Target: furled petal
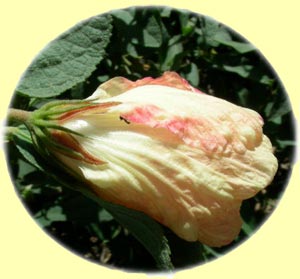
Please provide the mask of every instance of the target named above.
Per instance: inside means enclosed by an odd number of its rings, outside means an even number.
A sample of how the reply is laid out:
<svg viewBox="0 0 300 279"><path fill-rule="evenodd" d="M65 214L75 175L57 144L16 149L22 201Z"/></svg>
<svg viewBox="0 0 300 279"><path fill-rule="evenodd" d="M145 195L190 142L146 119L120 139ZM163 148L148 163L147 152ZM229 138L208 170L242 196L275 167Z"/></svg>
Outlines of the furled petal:
<svg viewBox="0 0 300 279"><path fill-rule="evenodd" d="M184 79L174 72L166 72L160 77L155 79L151 77L147 77L133 82L125 78L121 77L117 77L113 78L99 86L97 90L88 99L100 98L100 99L112 97L123 93L131 89L145 85L162 85L184 90L195 92L202 93L199 89L193 87Z"/></svg>
<svg viewBox="0 0 300 279"><path fill-rule="evenodd" d="M235 105L223 100L198 92L175 74L168 73L160 79L147 78L135 83L122 78L109 81L102 86L92 98L95 107L60 118L60 124L69 129L85 135L86 137L73 135L74 139L90 154L105 164L93 164L88 161L74 159L60 153L55 154L66 165L82 177L101 198L144 212L171 229L179 236L189 241L198 241L211 246L221 246L230 243L238 234L242 224L239 212L242 200L252 197L271 182L277 169L277 161L272 152L272 146L269 140L262 132L263 121L256 112Z"/></svg>

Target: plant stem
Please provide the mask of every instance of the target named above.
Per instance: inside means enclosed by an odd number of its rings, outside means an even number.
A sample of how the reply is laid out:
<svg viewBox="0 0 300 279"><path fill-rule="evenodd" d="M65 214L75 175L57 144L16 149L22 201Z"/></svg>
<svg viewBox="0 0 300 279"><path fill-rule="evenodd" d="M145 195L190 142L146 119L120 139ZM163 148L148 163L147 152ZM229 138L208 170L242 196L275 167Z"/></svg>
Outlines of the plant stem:
<svg viewBox="0 0 300 279"><path fill-rule="evenodd" d="M10 121L14 121L24 123L26 123L30 117L30 115L33 113L28 111L17 109L11 108L8 110L7 119Z"/></svg>

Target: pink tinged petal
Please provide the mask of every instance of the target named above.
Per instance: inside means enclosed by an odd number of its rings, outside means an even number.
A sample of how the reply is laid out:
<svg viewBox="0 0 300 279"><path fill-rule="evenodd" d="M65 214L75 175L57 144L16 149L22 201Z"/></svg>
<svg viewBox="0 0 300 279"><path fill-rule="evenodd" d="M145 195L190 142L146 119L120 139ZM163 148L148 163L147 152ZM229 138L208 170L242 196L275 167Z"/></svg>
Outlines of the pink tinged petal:
<svg viewBox="0 0 300 279"><path fill-rule="evenodd" d="M75 136L67 133L68 132L57 130L51 131L51 135L54 141L65 148L68 155L74 158L74 159L81 160L88 163L97 165L100 164L105 164L105 162L99 158L95 157L92 152L89 153L84 147L83 145L79 144L78 140L76 140ZM71 130L76 131L83 121L79 120L78 121L78 117L84 117L84 115L100 115L105 113L111 107L120 104L116 102L106 102L108 103L92 104L92 105L62 113L58 119L58 124L63 125L75 119L76 120L75 127L72 127ZM75 151L73 154L74 155L66 150ZM82 133L82 136L85 136L85 133ZM60 152L65 153L62 149Z"/></svg>
<svg viewBox="0 0 300 279"><path fill-rule="evenodd" d="M193 92L202 93L199 89L193 87L184 79L174 72L166 72L160 77L156 78L148 77L140 79L134 82L122 77L115 77L100 85L93 95L88 98L89 99L97 98L102 99L116 96L121 94L131 89L147 85L159 85L166 86L179 89Z"/></svg>
<svg viewBox="0 0 300 279"><path fill-rule="evenodd" d="M85 149L74 137L67 133L62 131L56 130L54 130L51 134L52 138L60 145L64 147L68 150L72 151L71 153L60 149L59 152L77 160L81 160L85 162L94 165L105 164L105 162L94 156L90 153L85 150ZM55 155L58 151L57 149L53 149ZM71 154L74 150L76 153Z"/></svg>
<svg viewBox="0 0 300 279"><path fill-rule="evenodd" d="M189 241L198 240L210 246L222 246L231 242L238 234L242 224L239 211L242 200L252 197L271 182L277 169L277 161L272 152L272 146L268 138L262 134L263 121L256 112L236 106L223 100L204 94L195 93L192 89L164 86L162 82L169 83L173 76L180 86L187 86L182 80L178 81L174 74L167 74L159 81L159 85L151 83L156 79L147 78L135 84L125 79L120 84L120 79L108 82L102 89L106 96L95 101L95 108L70 115L61 120L65 127L90 136L86 137L74 136L77 142L90 154L108 163L105 164L91 164L86 161L77 161L62 154L60 156L61 160L84 179L101 198L144 212L171 229L179 236ZM108 86L110 82L117 82L112 87Z"/></svg>
<svg viewBox="0 0 300 279"><path fill-rule="evenodd" d="M195 147L199 147L208 152L219 152L228 153L232 151L243 153L248 149L253 149L261 141L262 129L262 124L261 117L253 111L239 107L222 100L203 94L192 94L176 89L171 89L162 87L158 88L165 91L166 99L160 98L160 101L153 99L152 103L147 102L150 94L155 98L157 87L148 86L129 91L117 98L124 102L130 102L129 105L120 106L120 112L122 117L128 121L141 124L147 125L153 128L165 128L180 137L185 143ZM143 96L146 100L146 105L139 101L136 95ZM131 104L135 98L136 102ZM198 105L199 109L195 109ZM212 108L216 108L215 112ZM179 113L175 114L176 110ZM178 102L173 101L172 98Z"/></svg>

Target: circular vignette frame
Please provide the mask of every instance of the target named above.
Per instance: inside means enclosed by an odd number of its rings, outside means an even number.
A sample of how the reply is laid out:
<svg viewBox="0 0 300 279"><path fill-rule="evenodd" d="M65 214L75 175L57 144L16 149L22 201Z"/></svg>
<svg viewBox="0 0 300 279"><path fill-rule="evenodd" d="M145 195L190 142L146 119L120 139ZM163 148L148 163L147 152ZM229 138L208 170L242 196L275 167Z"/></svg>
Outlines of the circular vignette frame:
<svg viewBox="0 0 300 279"><path fill-rule="evenodd" d="M168 235L169 244L173 243L172 251L176 269L181 269L208 262L225 254L240 244L255 232L271 214L276 207L288 183L294 160L296 131L294 118L287 95L277 75L259 51L253 48L249 42L226 26L218 23L208 17L185 11L163 7L137 8L134 13L139 19L129 17L135 7L126 9L112 11L112 33L103 58L83 81L76 81L74 85L53 96L45 95L47 99L56 98L84 98L91 94L98 84L107 80L115 75L120 75L132 79L137 79L146 76L159 76L163 71L172 70L178 72L194 86L208 93L240 105L249 107L261 113L265 120L265 130L276 148L275 153L279 161L280 168L272 184L255 198L245 202L241 210L243 218L247 219L239 237L233 244L221 249L200 248L181 241L166 229L164 233ZM32 170L23 159L21 168L16 162L12 163L16 155L8 146L7 155L12 178L21 199L28 210L51 236L65 246L84 257L96 262L102 257L102 265L129 270L145 270L156 271L155 264L138 241L132 238L124 228L120 228L114 220L104 212L101 218L116 229L109 240L127 243L127 247L135 247L138 252L133 262L124 264L124 259L118 259L121 264L115 262L111 265L105 261L113 249L99 242L101 233L86 224L82 224L81 216L73 216L72 222L62 213L68 206L60 204L58 200L78 199L72 192L62 193L68 197L62 197L59 188L52 192L53 185L50 186L46 193L39 194L38 187L24 188L37 170ZM36 100L37 95L27 96L20 94L22 88L17 89L11 103L12 107L32 110L38 108L45 100ZM44 209L42 204L36 204L37 195L42 195L37 198L45 201L54 195L53 205L48 208L46 214L50 220L38 219L38 213ZM204 41L198 40L196 49L192 47L195 25L209 34ZM76 238L70 241L78 232L82 233L82 238L87 237L81 244L89 246L90 251L85 251L83 247L74 247L74 243L78 241ZM137 31L134 43L131 38L121 39L124 35L124 28L128 28L132 22L131 31ZM191 258L178 260L184 250L194 253ZM267 98L261 94L253 96L252 89L261 89L257 92L266 92ZM179 42L167 43L177 35ZM95 215L96 210L93 205L88 209ZM79 198L80 203L87 205L87 200ZM125 57L120 50L127 49ZM173 28L167 28L168 21ZM69 240L61 235L69 235ZM163 56L161 49L166 48ZM148 264L141 263L143 258ZM169 32L175 32L165 38ZM153 18L150 25L148 18ZM122 42L117 45L111 42ZM20 178L20 167L23 171ZM134 32L129 32L131 37ZM184 57L182 50L186 52ZM254 212L256 217L252 219ZM198 39L200 34L196 33ZM143 31L138 33L138 29ZM187 53L188 48L191 52Z"/></svg>

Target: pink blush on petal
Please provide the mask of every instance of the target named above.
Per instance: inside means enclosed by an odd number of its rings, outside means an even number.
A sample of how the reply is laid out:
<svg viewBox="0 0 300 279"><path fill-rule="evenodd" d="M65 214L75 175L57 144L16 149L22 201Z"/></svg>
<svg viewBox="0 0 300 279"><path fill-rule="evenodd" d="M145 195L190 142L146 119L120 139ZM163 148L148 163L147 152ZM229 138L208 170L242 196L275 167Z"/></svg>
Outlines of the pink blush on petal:
<svg viewBox="0 0 300 279"><path fill-rule="evenodd" d="M122 118L129 122L146 125L152 128L162 128L166 129L178 137L186 144L193 147L200 148L206 152L210 153L212 152L223 151L228 142L227 141L224 136L219 133L213 127L212 123L205 119L183 118L183 117L171 115L156 106L148 105L147 106L137 107L127 113L121 115Z"/></svg>
<svg viewBox="0 0 300 279"><path fill-rule="evenodd" d="M159 122L158 118L164 114L164 111L153 105L149 105L145 106L137 107L131 111L120 116L130 122L147 125L151 127L155 127Z"/></svg>
<svg viewBox="0 0 300 279"><path fill-rule="evenodd" d="M196 88L190 85L187 80L184 79L175 72L166 71L162 76L157 78L147 77L133 81L127 79L123 77L115 77L104 83L99 87L106 92L109 96L115 96L123 93L129 90L139 87L147 85L157 85L166 86L179 89L196 93L200 93L204 94L203 92Z"/></svg>
<svg viewBox="0 0 300 279"><path fill-rule="evenodd" d="M227 143L227 141L224 136L217 132L213 127L212 123L204 119L199 119L187 118L183 119L177 118L179 119L173 119L169 121L165 126L168 130L177 135L187 144L196 148L200 148L206 152L210 153L211 152L223 151Z"/></svg>

